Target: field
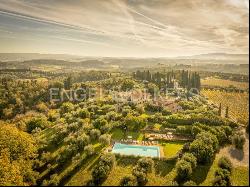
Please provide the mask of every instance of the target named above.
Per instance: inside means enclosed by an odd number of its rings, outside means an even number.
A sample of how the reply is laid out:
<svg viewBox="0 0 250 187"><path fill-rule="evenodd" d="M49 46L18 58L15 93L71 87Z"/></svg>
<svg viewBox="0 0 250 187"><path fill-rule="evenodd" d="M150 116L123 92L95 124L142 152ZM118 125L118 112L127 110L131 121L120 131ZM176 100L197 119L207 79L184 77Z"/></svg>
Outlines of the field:
<svg viewBox="0 0 250 187"><path fill-rule="evenodd" d="M232 174L232 182L233 186L248 186L249 184L249 168L247 167L240 166L235 168L234 167Z"/></svg>
<svg viewBox="0 0 250 187"><path fill-rule="evenodd" d="M156 161L155 164L154 171L148 175L148 181L147 186L157 185L159 186L163 186L171 184L176 175L175 164L170 161ZM133 167L136 163L137 159L135 158L118 158L116 165L113 169L108 177L102 185L105 186L119 186L120 182L123 177L127 175L131 175ZM211 165L199 166L197 167L191 177L191 179L199 185L204 186L204 185L208 186L212 186L212 181L214 178L214 173L217 168L218 156ZM80 185L85 185L91 178L91 170L96 162L98 157L97 157L83 167L81 169L77 174L72 177L70 181L66 184L67 186ZM238 166L233 169L232 174L232 185L248 185L248 167Z"/></svg>
<svg viewBox="0 0 250 187"><path fill-rule="evenodd" d="M132 171L132 170L138 159L136 158L118 158L115 166L107 178L102 185L105 186L119 186L121 179L126 175L131 175ZM157 161L155 164L154 171L148 176L150 181L146 184L149 185L158 185L162 186L166 184L168 181L172 180L175 175L174 167L174 163L170 162ZM84 168L83 166L80 171L74 176L72 178L66 185L68 186L79 185L86 185L86 184L91 178L91 170L93 167L95 163L96 159L91 162L86 164Z"/></svg>
<svg viewBox="0 0 250 187"><path fill-rule="evenodd" d="M249 102L248 104L249 98L249 94L247 93L227 92L216 90L202 90L201 93L202 94L208 98L211 102L218 106L219 106L220 102L222 105L222 110L225 111L225 109L228 105L229 109L229 117L236 120L241 123L245 124L248 121L249 117Z"/></svg>
<svg viewBox="0 0 250 187"><path fill-rule="evenodd" d="M120 129L114 129L112 132L112 139L117 140L126 139L126 137L124 137L124 132ZM144 136L144 134L139 132L135 132L129 131L128 133L127 131L127 136L132 136L133 140L139 140L139 141L143 140Z"/></svg>
<svg viewBox="0 0 250 187"><path fill-rule="evenodd" d="M221 79L212 77L207 77L209 78L203 79L201 80L201 84L205 86L215 86L222 87L226 88L224 87L228 87L232 86L235 87L239 89L243 89L244 90L249 88L249 86L248 82L240 82L228 80Z"/></svg>
<svg viewBox="0 0 250 187"><path fill-rule="evenodd" d="M99 154L95 156L80 168L78 172L64 185L67 186L75 186L86 185L89 180L91 180L91 170L94 166L98 160L100 156L100 154Z"/></svg>
<svg viewBox="0 0 250 187"><path fill-rule="evenodd" d="M174 167L175 165L174 163L163 161L157 161L155 164L154 171L148 175L148 181L147 186L157 185L162 186L171 184L176 175L176 172ZM123 176L127 175L131 175L133 166L136 164L137 159L129 158L123 158L121 159L117 159L116 165L102 185L105 186L118 186ZM211 180L209 179L213 179L213 172L215 169L215 161L211 168L208 166L201 166L197 167L191 178L194 181L198 184L203 184L203 182L209 185ZM67 186L78 185L86 185L87 181L91 178L91 170L93 167L93 162L90 162L88 166L86 166L79 171L67 184ZM237 184L241 181L237 178L233 179L234 184ZM210 177L206 179L206 175L211 172L211 176L207 176ZM244 177L246 174L244 171Z"/></svg>
<svg viewBox="0 0 250 187"><path fill-rule="evenodd" d="M164 154L164 155L166 158L170 158L176 155L178 152L179 151L181 150L184 144L184 142L170 142L166 143L162 143Z"/></svg>
<svg viewBox="0 0 250 187"><path fill-rule="evenodd" d="M249 176L248 177L249 170L247 166L237 166L233 168L231 178L232 179L231 181L233 186L248 186ZM218 167L217 165L219 157L218 158L218 155L212 164L210 168L204 166L203 170L200 170L200 175L197 176L201 177L207 175L205 178L205 180L199 185L204 186L212 186L212 182L214 178L214 174L216 170Z"/></svg>

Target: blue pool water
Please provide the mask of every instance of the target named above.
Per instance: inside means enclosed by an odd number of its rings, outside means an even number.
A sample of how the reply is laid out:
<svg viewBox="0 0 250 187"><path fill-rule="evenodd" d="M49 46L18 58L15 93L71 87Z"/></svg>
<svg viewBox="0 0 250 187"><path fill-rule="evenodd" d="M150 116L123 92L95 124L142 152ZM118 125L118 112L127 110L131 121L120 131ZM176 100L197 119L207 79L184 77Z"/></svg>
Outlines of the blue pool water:
<svg viewBox="0 0 250 187"><path fill-rule="evenodd" d="M160 150L158 146L148 146L130 145L118 143L115 143L112 150L113 153L117 153L127 155L145 156L148 157L159 157L160 155Z"/></svg>

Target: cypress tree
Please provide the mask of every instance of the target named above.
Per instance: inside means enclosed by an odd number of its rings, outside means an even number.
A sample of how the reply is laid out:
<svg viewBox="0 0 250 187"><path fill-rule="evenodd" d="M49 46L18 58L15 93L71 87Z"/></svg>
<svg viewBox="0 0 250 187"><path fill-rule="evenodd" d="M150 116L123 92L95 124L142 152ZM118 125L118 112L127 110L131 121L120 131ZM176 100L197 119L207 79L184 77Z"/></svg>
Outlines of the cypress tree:
<svg viewBox="0 0 250 187"><path fill-rule="evenodd" d="M200 82L200 75L198 73L197 78L197 89L200 90L201 83Z"/></svg>
<svg viewBox="0 0 250 187"><path fill-rule="evenodd" d="M64 87L66 90L71 88L72 84L72 77L70 76L68 77L64 80Z"/></svg>
<svg viewBox="0 0 250 187"><path fill-rule="evenodd" d="M151 81L151 75L149 69L147 72L147 76L146 80L149 81Z"/></svg>
<svg viewBox="0 0 250 187"><path fill-rule="evenodd" d="M229 107L227 106L226 108L225 117L228 118L229 116Z"/></svg>
<svg viewBox="0 0 250 187"><path fill-rule="evenodd" d="M218 115L221 116L222 111L222 107L220 102L219 106Z"/></svg>

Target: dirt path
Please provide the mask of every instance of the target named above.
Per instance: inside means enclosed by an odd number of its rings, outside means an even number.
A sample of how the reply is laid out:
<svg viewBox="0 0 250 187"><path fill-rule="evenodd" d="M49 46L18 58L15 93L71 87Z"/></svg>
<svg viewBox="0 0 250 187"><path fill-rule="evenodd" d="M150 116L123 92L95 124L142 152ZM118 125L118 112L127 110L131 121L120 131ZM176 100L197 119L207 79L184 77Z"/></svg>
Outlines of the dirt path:
<svg viewBox="0 0 250 187"><path fill-rule="evenodd" d="M221 157L222 156L228 156L231 161L232 162L234 166L245 166L249 167L249 136L246 132L245 134L246 142L245 142L243 151L238 150L236 149L232 146L228 146L220 150L220 151L217 156Z"/></svg>

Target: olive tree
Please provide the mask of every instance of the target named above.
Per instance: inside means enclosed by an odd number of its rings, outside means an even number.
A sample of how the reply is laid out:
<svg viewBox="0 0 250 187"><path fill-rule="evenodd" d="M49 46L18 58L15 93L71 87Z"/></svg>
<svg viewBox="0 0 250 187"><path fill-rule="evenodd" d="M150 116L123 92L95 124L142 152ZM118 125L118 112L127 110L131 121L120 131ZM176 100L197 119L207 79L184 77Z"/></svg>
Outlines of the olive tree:
<svg viewBox="0 0 250 187"><path fill-rule="evenodd" d="M180 181L184 181L190 178L192 173L192 167L191 163L184 160L181 160L177 162L176 167L177 179Z"/></svg>
<svg viewBox="0 0 250 187"><path fill-rule="evenodd" d="M99 137L99 141L104 145L109 145L111 140L111 136L108 134L104 134Z"/></svg>
<svg viewBox="0 0 250 187"><path fill-rule="evenodd" d="M236 149L241 149L242 150L246 140L245 139L244 135L242 134L244 133L236 133L232 138L232 142Z"/></svg>

